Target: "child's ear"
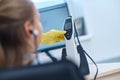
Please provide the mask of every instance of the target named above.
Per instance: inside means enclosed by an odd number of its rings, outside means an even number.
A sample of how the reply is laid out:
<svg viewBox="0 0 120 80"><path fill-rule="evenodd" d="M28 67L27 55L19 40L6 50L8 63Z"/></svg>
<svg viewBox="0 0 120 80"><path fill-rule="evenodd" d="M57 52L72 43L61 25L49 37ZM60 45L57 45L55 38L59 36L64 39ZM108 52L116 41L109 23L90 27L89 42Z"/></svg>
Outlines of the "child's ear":
<svg viewBox="0 0 120 80"><path fill-rule="evenodd" d="M24 30L26 37L30 38L31 34L31 32L29 31L31 31L33 27L31 23L28 21L27 20L24 24Z"/></svg>

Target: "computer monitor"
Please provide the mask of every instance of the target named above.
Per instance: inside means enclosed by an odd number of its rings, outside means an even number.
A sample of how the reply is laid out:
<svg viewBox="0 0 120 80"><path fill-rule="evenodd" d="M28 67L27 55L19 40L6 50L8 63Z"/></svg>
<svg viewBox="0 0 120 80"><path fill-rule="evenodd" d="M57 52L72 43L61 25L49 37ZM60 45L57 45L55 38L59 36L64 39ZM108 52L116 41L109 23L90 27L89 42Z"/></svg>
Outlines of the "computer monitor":
<svg viewBox="0 0 120 80"><path fill-rule="evenodd" d="M43 32L47 32L51 30L51 29L62 30L63 30L63 27L64 21L69 15L69 13L68 8L66 3L61 3L63 4L60 4L48 7L38 9L38 10L40 14L40 20L42 24L43 28ZM60 48L65 46L65 42L63 40L62 42L56 43L52 45L43 45L41 44L38 50L41 50L39 51L43 52L55 49Z"/></svg>
<svg viewBox="0 0 120 80"><path fill-rule="evenodd" d="M83 76L80 73L76 65L68 61L59 61L61 62L51 63L50 63L42 65L22 67L10 69L4 69L0 70L0 80L84 80Z"/></svg>

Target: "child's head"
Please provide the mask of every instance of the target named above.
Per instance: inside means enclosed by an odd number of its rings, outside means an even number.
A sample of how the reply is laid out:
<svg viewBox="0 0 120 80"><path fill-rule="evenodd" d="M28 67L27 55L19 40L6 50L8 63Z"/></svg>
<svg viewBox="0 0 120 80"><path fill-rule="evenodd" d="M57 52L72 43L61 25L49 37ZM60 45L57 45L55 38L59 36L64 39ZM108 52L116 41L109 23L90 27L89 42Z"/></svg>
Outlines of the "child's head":
<svg viewBox="0 0 120 80"><path fill-rule="evenodd" d="M39 44L40 43L42 30L41 27L39 20L39 15L35 7L32 2L33 1L27 0L0 0L0 67L5 67L18 66L23 65L23 57L25 54L29 54L35 51L35 41L37 44L37 48ZM33 33L32 35L31 32L33 30L36 29L38 30L38 34L36 38L35 40Z"/></svg>

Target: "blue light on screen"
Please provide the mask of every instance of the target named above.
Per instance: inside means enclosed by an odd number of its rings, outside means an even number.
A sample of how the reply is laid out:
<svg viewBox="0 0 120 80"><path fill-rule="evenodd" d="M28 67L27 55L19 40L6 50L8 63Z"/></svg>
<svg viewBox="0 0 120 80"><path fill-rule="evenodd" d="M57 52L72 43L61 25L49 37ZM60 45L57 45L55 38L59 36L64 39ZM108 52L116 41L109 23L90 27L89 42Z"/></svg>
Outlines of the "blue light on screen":
<svg viewBox="0 0 120 80"><path fill-rule="evenodd" d="M51 30L51 29L62 30L63 30L63 28L64 20L69 16L68 7L67 9L67 5L65 2L63 3L58 4L58 2L55 6L55 4L51 6L47 7L49 6L43 8L39 8L38 10L40 14L40 18L43 28L43 32L47 32ZM40 45L40 48L37 48L41 50L51 48L55 48L56 46L56 48L62 45L65 45L65 42L64 41L60 42L59 42L52 45ZM39 7L38 5L37 7Z"/></svg>

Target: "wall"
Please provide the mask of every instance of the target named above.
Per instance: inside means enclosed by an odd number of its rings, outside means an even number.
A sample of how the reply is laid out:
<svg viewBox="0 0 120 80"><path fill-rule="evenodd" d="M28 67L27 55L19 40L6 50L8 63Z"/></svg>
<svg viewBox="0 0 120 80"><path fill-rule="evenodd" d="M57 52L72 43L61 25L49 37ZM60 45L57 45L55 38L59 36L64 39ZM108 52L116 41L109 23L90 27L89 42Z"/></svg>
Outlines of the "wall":
<svg viewBox="0 0 120 80"><path fill-rule="evenodd" d="M69 3L69 7L71 14L75 17L77 17L81 16L81 12L82 13L85 19L86 25L87 26L88 34L93 34L93 38L92 36L91 39L84 41L82 41L82 44L84 48L95 61L100 61L115 57L120 56L120 35L119 37L120 31L120 0L67 0L68 5ZM81 7L82 5L82 9Z"/></svg>
<svg viewBox="0 0 120 80"><path fill-rule="evenodd" d="M83 11L83 7L82 0L77 1L79 0L66 0L66 1L68 4L69 11L73 18L77 18L79 15L79 17L83 17L84 16ZM78 4L78 2L79 2L79 3ZM76 4L77 4L77 5L76 6Z"/></svg>
<svg viewBox="0 0 120 80"><path fill-rule="evenodd" d="M81 37L80 39L83 47L93 59L97 62L97 61L101 61L106 60L111 58L120 57L120 35L119 37L120 31L120 0L66 0L68 4L69 10L74 19L75 18L79 17L84 16L86 25L86 28L88 32L88 35L92 35L92 37L90 36L84 37L86 38ZM60 59L61 53L61 49L59 49L57 50L51 51L53 55L54 56ZM42 62L49 61L51 60L47 57L40 57L40 59ZM45 54L40 54L43 55ZM44 60L46 61L43 61Z"/></svg>
<svg viewBox="0 0 120 80"><path fill-rule="evenodd" d="M34 3L37 9L40 9L53 6L65 3L65 1L63 0L32 0Z"/></svg>

